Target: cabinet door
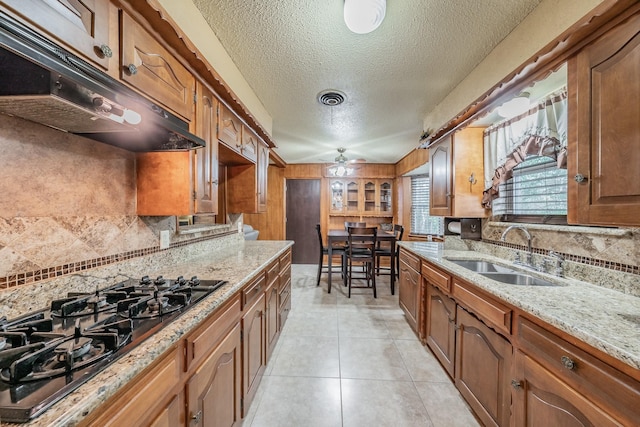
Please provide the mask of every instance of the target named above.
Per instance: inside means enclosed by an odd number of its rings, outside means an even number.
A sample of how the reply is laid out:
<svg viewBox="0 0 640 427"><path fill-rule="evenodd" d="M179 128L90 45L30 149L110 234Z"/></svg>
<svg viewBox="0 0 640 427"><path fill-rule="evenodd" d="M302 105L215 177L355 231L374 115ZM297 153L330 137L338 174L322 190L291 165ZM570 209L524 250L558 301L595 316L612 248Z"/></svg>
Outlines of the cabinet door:
<svg viewBox="0 0 640 427"><path fill-rule="evenodd" d="M377 183L375 179L365 179L363 182L363 209L362 214L374 214L377 210L377 187Z"/></svg>
<svg viewBox="0 0 640 427"><path fill-rule="evenodd" d="M437 288L427 282L427 307L426 312L428 317L427 328L427 344L441 363L450 376L454 376L455 353L456 313L456 305L454 300L450 298Z"/></svg>
<svg viewBox="0 0 640 427"><path fill-rule="evenodd" d="M393 180L378 180L378 190L377 209L379 213L384 214L392 214L393 206Z"/></svg>
<svg viewBox="0 0 640 427"><path fill-rule="evenodd" d="M121 79L125 81L145 94L153 98L177 114L190 121L193 115L195 84L195 78L171 53L160 44L158 40L126 13L121 12L121 43L122 47L121 56Z"/></svg>
<svg viewBox="0 0 640 427"><path fill-rule="evenodd" d="M80 55L85 59L106 71L109 66L109 60L117 46L109 46L109 0L4 0L2 4L3 8L8 8L28 23L33 25L47 37Z"/></svg>
<svg viewBox="0 0 640 427"><path fill-rule="evenodd" d="M451 166L453 175L452 180L451 216L460 217L487 217L491 211L483 209L481 202L484 188L484 167L483 128L469 127L457 132L453 136L452 161Z"/></svg>
<svg viewBox="0 0 640 427"><path fill-rule="evenodd" d="M197 149L195 156L196 161L195 172L195 213L211 213L216 214L218 210L218 143L216 131L217 120L218 102L211 91L201 84L198 84L198 93L196 107L196 133L206 141L206 147Z"/></svg>
<svg viewBox="0 0 640 427"><path fill-rule="evenodd" d="M575 85L569 85L569 142L568 173L570 177L568 184L568 222L573 223L603 225L640 225L640 146L640 80L639 76L640 52L640 13L636 13L624 23L614 28L598 40L585 48L569 62L569 82L576 81Z"/></svg>
<svg viewBox="0 0 640 427"><path fill-rule="evenodd" d="M266 354L266 324L265 295L263 291L260 298L251 306L246 311L242 318L242 326L243 382L243 395L244 399L243 410L243 416L245 416L255 394L265 368L266 362L265 358Z"/></svg>
<svg viewBox="0 0 640 427"><path fill-rule="evenodd" d="M219 104L218 125L218 140L237 153L241 153L242 143L242 123L238 117L225 104L221 103Z"/></svg>
<svg viewBox="0 0 640 427"><path fill-rule="evenodd" d="M346 204L345 197L346 195L345 184L343 181L334 179L330 181L330 190L331 200L330 209L330 213L336 213L338 214L344 212L346 209Z"/></svg>
<svg viewBox="0 0 640 427"><path fill-rule="evenodd" d="M511 396L509 385L512 366L512 348L509 342L459 306L456 313L457 321L455 383L461 394L483 423L487 426L505 426L509 425Z"/></svg>
<svg viewBox="0 0 640 427"><path fill-rule="evenodd" d="M528 356L518 351L515 355L515 378L512 382L513 390L514 426L528 426L532 427L541 426L584 427L591 426L622 426L603 411L585 398L583 394L571 388L554 375Z"/></svg>
<svg viewBox="0 0 640 427"><path fill-rule="evenodd" d="M187 412L189 427L199 427L228 426L239 425L241 421L241 360L240 327L238 323L225 338L211 353L186 384L188 408Z"/></svg>
<svg viewBox="0 0 640 427"><path fill-rule="evenodd" d="M400 255L399 288L399 303L400 307L405 313L407 321L413 330L417 332L419 321L421 277L419 271L419 266L420 262L418 258L401 250Z"/></svg>
<svg viewBox="0 0 640 427"><path fill-rule="evenodd" d="M185 415L184 411L185 407L184 402L184 393L180 393L175 396L162 412L150 423L149 427L174 427L184 425Z"/></svg>
<svg viewBox="0 0 640 427"><path fill-rule="evenodd" d="M452 181L453 177L452 162L452 136L448 136L429 148L430 180L430 215L437 216L448 216L452 214L451 206L452 194Z"/></svg>
<svg viewBox="0 0 640 427"><path fill-rule="evenodd" d="M242 137L241 154L250 160L254 162L258 161L258 148L260 143L258 137L249 127L242 125Z"/></svg>
<svg viewBox="0 0 640 427"><path fill-rule="evenodd" d="M360 180L345 180L346 198L346 203L345 210L347 214L359 214L361 210L361 201L360 199L361 195Z"/></svg>
<svg viewBox="0 0 640 427"><path fill-rule="evenodd" d="M280 329L279 324L279 303L278 305L279 297L279 288L277 284L271 286L266 293L266 325L267 349L266 360L268 361L272 353L278 338Z"/></svg>
<svg viewBox="0 0 640 427"><path fill-rule="evenodd" d="M269 163L269 147L260 141L258 144L257 180L257 190L258 188L257 196L258 212L267 212L267 207L268 171Z"/></svg>

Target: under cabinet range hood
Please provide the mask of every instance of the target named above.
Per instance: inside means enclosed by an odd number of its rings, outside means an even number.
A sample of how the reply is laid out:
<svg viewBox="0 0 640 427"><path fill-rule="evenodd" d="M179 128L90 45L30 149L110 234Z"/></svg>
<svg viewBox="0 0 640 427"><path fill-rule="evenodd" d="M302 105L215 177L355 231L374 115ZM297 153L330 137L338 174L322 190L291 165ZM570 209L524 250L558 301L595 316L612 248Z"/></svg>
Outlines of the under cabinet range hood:
<svg viewBox="0 0 640 427"><path fill-rule="evenodd" d="M121 83L0 12L0 112L18 117L135 152L185 150L198 148L207 145L203 139L189 132L188 123L146 99Z"/></svg>

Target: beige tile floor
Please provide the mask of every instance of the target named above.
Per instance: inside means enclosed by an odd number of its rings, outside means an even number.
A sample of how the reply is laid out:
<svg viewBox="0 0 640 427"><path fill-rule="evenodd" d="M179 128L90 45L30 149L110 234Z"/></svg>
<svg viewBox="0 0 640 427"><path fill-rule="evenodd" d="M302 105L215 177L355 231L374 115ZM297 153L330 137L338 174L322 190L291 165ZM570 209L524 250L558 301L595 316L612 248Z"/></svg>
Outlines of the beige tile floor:
<svg viewBox="0 0 640 427"><path fill-rule="evenodd" d="M320 287L316 287L316 265L292 265L292 309L243 425L253 427L342 426L346 427L403 426L467 427L479 425L447 375L428 349L422 346L406 322L398 304L398 297L390 294L388 276L379 278L377 299L373 298L371 289L352 289L352 299L347 298L345 289L334 285L331 294L327 293L326 275L322 276Z"/></svg>

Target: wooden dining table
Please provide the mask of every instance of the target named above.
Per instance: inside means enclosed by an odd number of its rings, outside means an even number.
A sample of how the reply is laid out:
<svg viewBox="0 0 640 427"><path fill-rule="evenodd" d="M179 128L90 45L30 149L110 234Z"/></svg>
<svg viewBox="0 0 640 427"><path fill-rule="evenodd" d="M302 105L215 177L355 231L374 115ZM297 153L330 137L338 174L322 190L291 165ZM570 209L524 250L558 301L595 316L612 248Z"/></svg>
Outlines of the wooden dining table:
<svg viewBox="0 0 640 427"><path fill-rule="evenodd" d="M348 231L344 229L330 229L327 233L328 255L328 293L331 293L332 277L332 269L333 247L335 245L348 242ZM390 282L391 294L394 295L395 289L395 266L396 238L394 233L385 231L378 230L376 238L378 242L390 242L391 247L390 272Z"/></svg>

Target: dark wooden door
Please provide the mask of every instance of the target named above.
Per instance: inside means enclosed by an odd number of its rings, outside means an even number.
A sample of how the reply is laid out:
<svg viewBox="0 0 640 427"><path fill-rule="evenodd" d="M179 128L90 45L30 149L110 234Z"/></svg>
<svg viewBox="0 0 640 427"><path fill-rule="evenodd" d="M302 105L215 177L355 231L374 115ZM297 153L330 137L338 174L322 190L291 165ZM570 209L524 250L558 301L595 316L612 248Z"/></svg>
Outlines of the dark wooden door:
<svg viewBox="0 0 640 427"><path fill-rule="evenodd" d="M292 251L292 264L317 264L319 256L319 243L315 227L320 221L320 179L287 179L286 184L286 239L295 241Z"/></svg>

